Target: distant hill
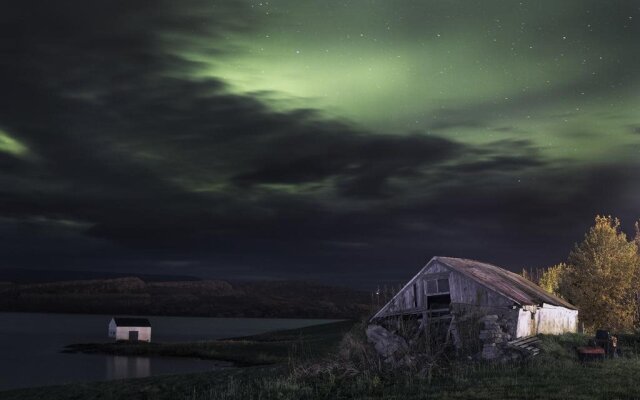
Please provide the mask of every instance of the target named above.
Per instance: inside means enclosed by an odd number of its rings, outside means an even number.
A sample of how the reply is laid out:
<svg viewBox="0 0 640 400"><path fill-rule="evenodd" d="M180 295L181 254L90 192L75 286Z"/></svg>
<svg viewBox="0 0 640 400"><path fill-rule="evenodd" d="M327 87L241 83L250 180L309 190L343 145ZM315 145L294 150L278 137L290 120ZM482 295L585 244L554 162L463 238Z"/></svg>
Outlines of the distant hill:
<svg viewBox="0 0 640 400"><path fill-rule="evenodd" d="M56 282L60 281L83 280L111 279L131 277L132 273L122 273L103 271L90 271L56 270L26 269L13 268L0 268L0 281L19 283L23 284L30 283ZM189 276L164 275L158 274L135 274L134 276L139 278L146 282L177 281L193 281L200 280L200 278Z"/></svg>
<svg viewBox="0 0 640 400"><path fill-rule="evenodd" d="M0 311L85 313L118 314L236 317L328 318L356 318L369 313L370 299L368 292L297 281L280 281L232 283L221 280L179 281L164 281L146 282L137 276L127 278L79 280L22 284L2 282L0 286Z"/></svg>

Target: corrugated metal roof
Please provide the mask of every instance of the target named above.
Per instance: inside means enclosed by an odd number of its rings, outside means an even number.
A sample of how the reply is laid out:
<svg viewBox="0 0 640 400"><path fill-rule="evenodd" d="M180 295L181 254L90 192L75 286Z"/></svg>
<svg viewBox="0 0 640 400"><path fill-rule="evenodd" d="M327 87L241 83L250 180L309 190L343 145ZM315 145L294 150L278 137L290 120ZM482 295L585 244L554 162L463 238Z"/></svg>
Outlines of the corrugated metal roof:
<svg viewBox="0 0 640 400"><path fill-rule="evenodd" d="M136 318L118 317L114 317L113 319L116 325L122 327L151 327L150 321L145 318Z"/></svg>
<svg viewBox="0 0 640 400"><path fill-rule="evenodd" d="M486 287L507 297L520 305L539 305L543 303L573 309L578 309L564 300L547 292L543 289L527 279L519 275L497 266L473 260L457 258L443 257L434 257L429 264L434 260L480 283Z"/></svg>

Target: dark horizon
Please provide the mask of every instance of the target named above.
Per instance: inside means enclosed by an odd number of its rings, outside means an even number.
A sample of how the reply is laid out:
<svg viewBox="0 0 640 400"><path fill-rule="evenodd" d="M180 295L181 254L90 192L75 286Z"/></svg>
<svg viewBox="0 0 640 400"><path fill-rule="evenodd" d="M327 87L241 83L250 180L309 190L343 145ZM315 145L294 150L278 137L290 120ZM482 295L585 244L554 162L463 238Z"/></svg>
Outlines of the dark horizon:
<svg viewBox="0 0 640 400"><path fill-rule="evenodd" d="M518 270L561 263L600 214L618 216L629 236L640 215L640 59L638 55L640 8L632 1L509 2L505 1L441 2L428 1L303 3L294 1L84 2L55 3L9 2L0 6L0 157L0 269L132 273L244 280L276 279L317 281L329 284L365 288L409 278L434 256L470 258Z"/></svg>

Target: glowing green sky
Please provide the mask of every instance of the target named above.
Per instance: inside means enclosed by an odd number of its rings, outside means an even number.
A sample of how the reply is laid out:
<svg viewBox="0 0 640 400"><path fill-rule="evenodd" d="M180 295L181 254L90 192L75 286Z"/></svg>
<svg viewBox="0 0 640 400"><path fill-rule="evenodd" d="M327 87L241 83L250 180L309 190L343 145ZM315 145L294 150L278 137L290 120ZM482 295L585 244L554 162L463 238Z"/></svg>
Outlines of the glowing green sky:
<svg viewBox="0 0 640 400"><path fill-rule="evenodd" d="M277 107L301 107L320 108L326 115L353 120L371 130L395 133L418 132L436 134L470 143L480 143L521 136L533 141L550 157L594 160L608 157L607 153L638 142L629 132L636 123L640 104L640 91L632 69L638 67L633 14L638 10L629 3L625 7L611 8L604 3L488 1L369 1L363 2L285 1L249 2L254 29L226 35L225 47L235 49L225 57L186 52L191 59L208 62L202 74L224 78L239 93L260 93ZM612 45L612 37L623 40Z"/></svg>
<svg viewBox="0 0 640 400"><path fill-rule="evenodd" d="M627 233L640 217L640 7L638 0L281 0L200 0L137 2L69 0L62 2L0 2L0 240L12 253L3 255L0 266L133 270L234 278L315 278L363 286L412 276L421 264L435 255L473 258L517 269L560 263L599 213L619 216Z"/></svg>
<svg viewBox="0 0 640 400"><path fill-rule="evenodd" d="M28 154L28 150L26 146L18 141L2 130L0 130L0 152L4 152L8 154L20 157Z"/></svg>

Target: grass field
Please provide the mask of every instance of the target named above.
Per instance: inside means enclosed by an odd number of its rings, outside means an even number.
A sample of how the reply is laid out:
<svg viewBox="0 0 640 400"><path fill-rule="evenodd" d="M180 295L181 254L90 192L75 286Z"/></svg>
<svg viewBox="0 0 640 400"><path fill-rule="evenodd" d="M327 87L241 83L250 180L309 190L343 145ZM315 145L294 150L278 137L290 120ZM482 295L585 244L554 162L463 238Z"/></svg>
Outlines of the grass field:
<svg viewBox="0 0 640 400"><path fill-rule="evenodd" d="M362 340L362 326L351 322L341 322L296 330L278 332L235 340L221 341L220 346L229 346L227 350L215 347L215 351L230 354L237 349L241 349L237 360L250 360L253 353L257 359L273 360L275 364L196 374L165 376L109 382L31 389L0 393L0 399L179 399L206 400L239 399L396 399L401 400L436 399L640 399L640 359L637 352L639 340L634 334L621 338L625 357L600 362L580 363L575 356L574 347L585 343L588 339L584 335L542 336L543 353L531 360L517 363L492 365L468 361L446 360L433 369L430 377L417 370L390 371L376 361Z"/></svg>

